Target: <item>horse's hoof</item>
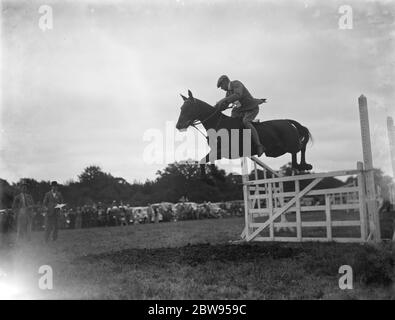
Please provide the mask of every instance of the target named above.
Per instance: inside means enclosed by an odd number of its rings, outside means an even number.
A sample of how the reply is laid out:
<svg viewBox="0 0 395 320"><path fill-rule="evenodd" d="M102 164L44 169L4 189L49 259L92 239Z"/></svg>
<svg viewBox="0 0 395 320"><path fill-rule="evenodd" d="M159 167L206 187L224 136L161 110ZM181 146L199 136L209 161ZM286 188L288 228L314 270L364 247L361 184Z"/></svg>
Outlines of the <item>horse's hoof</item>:
<svg viewBox="0 0 395 320"><path fill-rule="evenodd" d="M297 173L298 172L302 170L300 165L299 164L295 164L297 165L292 166L292 170Z"/></svg>
<svg viewBox="0 0 395 320"><path fill-rule="evenodd" d="M312 165L305 163L304 164L300 164L299 167L300 170L303 171L308 171L312 170L313 166L312 168Z"/></svg>

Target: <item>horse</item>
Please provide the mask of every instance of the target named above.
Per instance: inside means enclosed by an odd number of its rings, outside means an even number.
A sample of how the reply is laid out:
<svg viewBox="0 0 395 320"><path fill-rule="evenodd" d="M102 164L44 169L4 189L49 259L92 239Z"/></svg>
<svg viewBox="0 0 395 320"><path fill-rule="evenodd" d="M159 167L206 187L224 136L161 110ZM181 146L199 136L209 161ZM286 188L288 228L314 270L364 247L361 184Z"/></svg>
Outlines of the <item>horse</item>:
<svg viewBox="0 0 395 320"><path fill-rule="evenodd" d="M255 145L252 141L249 129L244 129L240 118L233 118L225 115L216 108L203 101L194 98L192 92L188 89L188 97L181 95L184 102L176 125L177 130L184 131L191 126L195 127L199 123L203 125L208 134L206 138L211 149L209 153L200 160L201 172L205 176L205 164L212 163L223 158L232 159L257 155L257 151ZM309 140L312 140L312 136L308 128L304 127L298 121L287 119L279 119L253 123L258 133L261 142L266 149L265 154L268 157L272 157L276 158L287 153L292 154L292 169L298 171L308 171L312 169L312 165L307 163L305 158L306 146ZM299 165L297 161L297 153L301 151L301 159ZM238 145L238 150L235 152L233 145ZM249 135L245 138L246 130Z"/></svg>

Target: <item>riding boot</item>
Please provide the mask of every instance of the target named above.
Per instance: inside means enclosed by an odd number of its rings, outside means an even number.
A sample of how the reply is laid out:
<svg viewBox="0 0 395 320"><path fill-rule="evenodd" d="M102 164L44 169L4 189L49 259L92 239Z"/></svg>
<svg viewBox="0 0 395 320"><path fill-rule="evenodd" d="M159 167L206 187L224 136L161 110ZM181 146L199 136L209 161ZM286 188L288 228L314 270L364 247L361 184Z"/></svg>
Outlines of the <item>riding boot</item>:
<svg viewBox="0 0 395 320"><path fill-rule="evenodd" d="M257 155L260 156L266 151L265 147L261 144L258 133L256 129L253 125L254 124L249 124L248 128L251 129L251 133L252 139L257 149Z"/></svg>

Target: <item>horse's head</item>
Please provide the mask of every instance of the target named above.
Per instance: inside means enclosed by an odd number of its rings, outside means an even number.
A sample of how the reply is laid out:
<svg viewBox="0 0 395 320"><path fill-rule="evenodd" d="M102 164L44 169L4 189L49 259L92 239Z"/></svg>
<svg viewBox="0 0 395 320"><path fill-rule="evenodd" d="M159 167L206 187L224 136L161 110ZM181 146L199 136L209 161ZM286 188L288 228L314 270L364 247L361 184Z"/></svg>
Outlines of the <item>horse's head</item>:
<svg viewBox="0 0 395 320"><path fill-rule="evenodd" d="M188 92L188 98L184 96L181 93L181 96L184 101L183 105L181 106L181 110L178 121L176 125L176 128L181 131L183 131L187 129L194 121L198 119L198 108L196 99L193 97L192 93L189 89Z"/></svg>

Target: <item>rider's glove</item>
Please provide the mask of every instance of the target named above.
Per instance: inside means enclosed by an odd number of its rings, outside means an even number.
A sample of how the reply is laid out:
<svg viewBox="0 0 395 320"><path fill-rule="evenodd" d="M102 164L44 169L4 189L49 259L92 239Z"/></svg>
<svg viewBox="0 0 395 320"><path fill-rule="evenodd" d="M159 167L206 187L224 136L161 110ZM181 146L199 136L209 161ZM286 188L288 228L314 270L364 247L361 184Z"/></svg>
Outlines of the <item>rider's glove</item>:
<svg viewBox="0 0 395 320"><path fill-rule="evenodd" d="M226 109L227 108L226 104L224 100L220 100L215 106L216 109L220 111L222 111Z"/></svg>

